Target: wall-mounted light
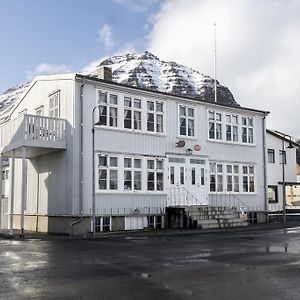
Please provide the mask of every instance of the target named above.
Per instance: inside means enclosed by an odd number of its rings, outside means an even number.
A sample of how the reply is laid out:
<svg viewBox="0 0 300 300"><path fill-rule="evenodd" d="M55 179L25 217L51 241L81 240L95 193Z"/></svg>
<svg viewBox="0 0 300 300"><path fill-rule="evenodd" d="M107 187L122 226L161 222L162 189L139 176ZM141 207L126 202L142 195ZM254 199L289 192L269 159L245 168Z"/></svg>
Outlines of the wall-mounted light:
<svg viewBox="0 0 300 300"><path fill-rule="evenodd" d="M191 155L193 152L194 151L190 148L187 148L186 151L187 154Z"/></svg>

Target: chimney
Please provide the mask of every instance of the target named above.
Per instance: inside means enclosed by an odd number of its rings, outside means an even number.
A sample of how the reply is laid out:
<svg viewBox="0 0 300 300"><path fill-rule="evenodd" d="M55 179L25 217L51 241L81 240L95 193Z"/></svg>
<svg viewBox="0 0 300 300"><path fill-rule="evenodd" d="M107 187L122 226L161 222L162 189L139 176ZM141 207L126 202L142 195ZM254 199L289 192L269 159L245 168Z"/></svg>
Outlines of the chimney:
<svg viewBox="0 0 300 300"><path fill-rule="evenodd" d="M102 66L100 66L97 70L97 77L100 79L102 79L106 81L112 81L112 69L108 67Z"/></svg>

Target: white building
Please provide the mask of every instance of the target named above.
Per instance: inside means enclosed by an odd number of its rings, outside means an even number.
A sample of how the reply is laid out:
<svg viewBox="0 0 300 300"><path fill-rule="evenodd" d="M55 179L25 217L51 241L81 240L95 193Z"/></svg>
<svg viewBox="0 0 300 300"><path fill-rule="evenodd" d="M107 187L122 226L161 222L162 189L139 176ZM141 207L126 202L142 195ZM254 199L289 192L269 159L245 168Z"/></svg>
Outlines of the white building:
<svg viewBox="0 0 300 300"><path fill-rule="evenodd" d="M266 211L267 199L265 165L265 122L266 112L240 107L233 107L126 86L97 78L74 74L36 77L8 115L2 116L1 135L1 150L3 157L9 158L9 196L2 199L2 223L15 228L51 232L69 232L71 223L83 213L83 221L73 228L79 232L91 231L91 213L96 212L96 230L117 230L164 226L165 207L207 204L211 206L223 205L227 202L254 211ZM92 114L95 110L94 152L92 146ZM95 169L95 211L93 205L93 167ZM93 152L95 161L93 166Z"/></svg>
<svg viewBox="0 0 300 300"><path fill-rule="evenodd" d="M267 130L267 159L268 163L267 166L268 198L269 208L270 212L283 211L283 204L284 194L285 192L286 204L286 209L300 207L300 190L298 186L297 177L296 149L299 145L291 139L288 136L276 131ZM287 187L286 188L284 193L283 186ZM284 159L284 166L283 162Z"/></svg>

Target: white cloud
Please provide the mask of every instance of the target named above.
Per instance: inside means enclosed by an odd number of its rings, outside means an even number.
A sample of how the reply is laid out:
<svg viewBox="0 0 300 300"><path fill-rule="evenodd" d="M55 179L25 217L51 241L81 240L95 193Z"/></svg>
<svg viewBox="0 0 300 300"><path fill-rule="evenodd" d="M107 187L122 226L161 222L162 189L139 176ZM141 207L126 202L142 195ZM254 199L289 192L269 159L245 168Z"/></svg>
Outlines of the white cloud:
<svg viewBox="0 0 300 300"><path fill-rule="evenodd" d="M112 0L116 3L121 4L125 6L130 10L136 12L143 12L147 11L149 7L150 7L159 1L160 0Z"/></svg>
<svg viewBox="0 0 300 300"><path fill-rule="evenodd" d="M98 33L98 37L101 42L103 42L106 48L112 48L114 45L113 35L111 26L107 24L105 24L99 29Z"/></svg>
<svg viewBox="0 0 300 300"><path fill-rule="evenodd" d="M237 101L243 106L272 111L268 119L268 127L296 135L300 138L300 130L298 113L299 109L300 86L297 81L300 64L300 20L298 16L300 9L300 1L294 0L283 1L277 0L225 0L173 0L164 2L159 13L154 17L152 30L148 38L148 49L162 59L171 60L190 66L213 77L213 21L217 21L217 38L218 78L221 83L228 86L233 93Z"/></svg>
<svg viewBox="0 0 300 300"><path fill-rule="evenodd" d="M72 71L65 65L58 65L52 64L42 63L37 66L36 66L34 70L31 70L27 72L27 80L31 80L34 77L38 75L49 75L56 74L69 73Z"/></svg>

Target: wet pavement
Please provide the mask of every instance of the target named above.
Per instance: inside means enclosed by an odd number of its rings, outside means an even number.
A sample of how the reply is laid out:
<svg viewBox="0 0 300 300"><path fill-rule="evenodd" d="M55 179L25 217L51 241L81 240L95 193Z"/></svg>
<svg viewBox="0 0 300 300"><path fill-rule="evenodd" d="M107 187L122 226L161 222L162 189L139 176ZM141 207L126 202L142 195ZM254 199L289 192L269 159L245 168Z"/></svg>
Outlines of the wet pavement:
<svg viewBox="0 0 300 300"><path fill-rule="evenodd" d="M203 299L300 299L300 226L295 228L233 232L211 233L197 235L163 236L126 234L122 236L100 238L95 240L52 236L25 240L17 239L11 240L0 238L0 299L7 299Z"/></svg>

